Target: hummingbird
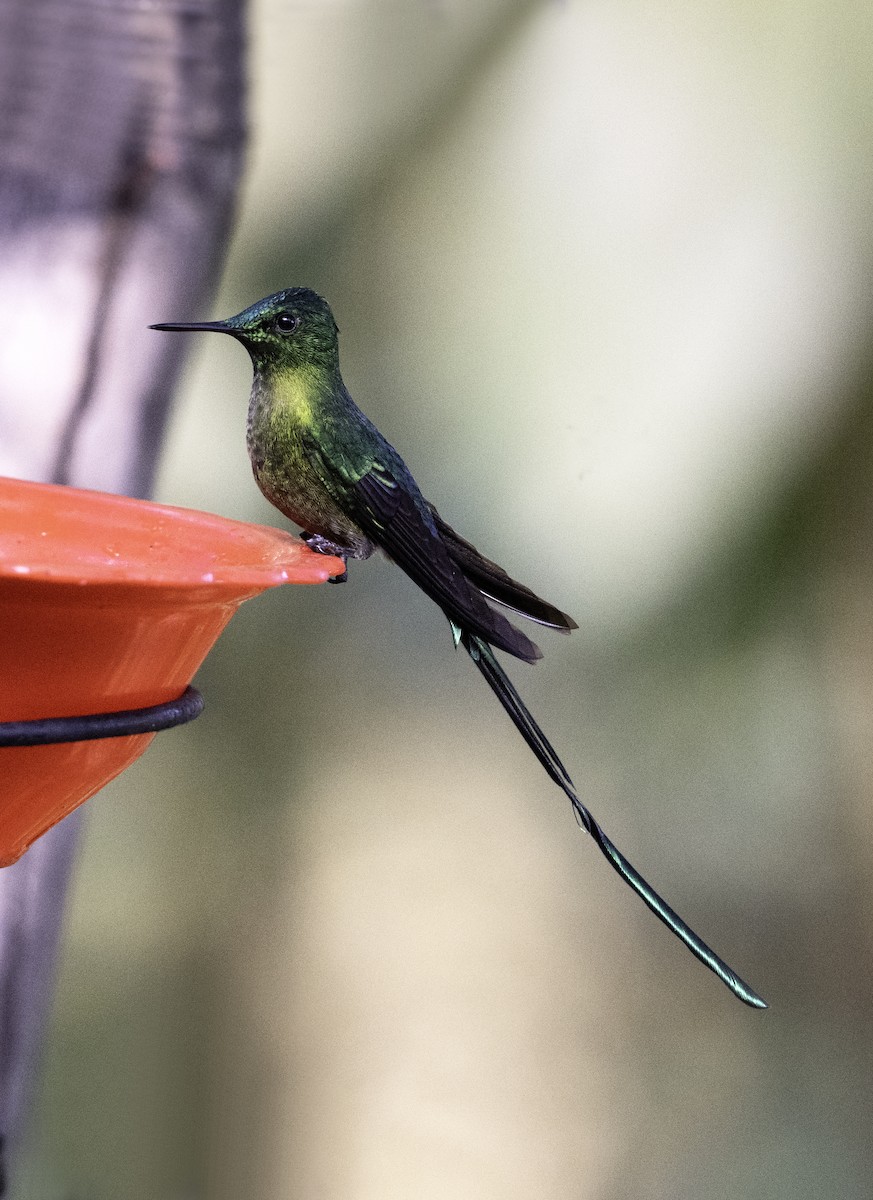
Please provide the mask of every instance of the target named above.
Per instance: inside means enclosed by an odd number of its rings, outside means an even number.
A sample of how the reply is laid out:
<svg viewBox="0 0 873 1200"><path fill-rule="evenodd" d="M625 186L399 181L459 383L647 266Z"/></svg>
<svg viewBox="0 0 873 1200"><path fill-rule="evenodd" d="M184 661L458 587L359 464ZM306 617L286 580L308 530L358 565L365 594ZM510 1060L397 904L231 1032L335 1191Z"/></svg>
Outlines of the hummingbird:
<svg viewBox="0 0 873 1200"><path fill-rule="evenodd" d="M455 647L463 647L552 781L565 793L581 826L589 833L612 867L665 925L747 1005L763 1010L768 1004L717 955L658 894L612 842L579 797L568 772L498 660L495 649L530 664L542 657L539 647L505 615L505 610L565 635L578 626L573 619L513 578L455 531L423 495L402 458L355 403L343 381L340 369L337 325L328 302L309 288L292 287L270 295L224 321L156 324L149 328L164 331L223 333L241 342L251 357L253 376L246 430L247 446L256 483L268 501L303 530L300 536L315 551L347 560L365 559L379 549L400 568L437 604L449 621ZM345 582L347 569L331 582Z"/></svg>

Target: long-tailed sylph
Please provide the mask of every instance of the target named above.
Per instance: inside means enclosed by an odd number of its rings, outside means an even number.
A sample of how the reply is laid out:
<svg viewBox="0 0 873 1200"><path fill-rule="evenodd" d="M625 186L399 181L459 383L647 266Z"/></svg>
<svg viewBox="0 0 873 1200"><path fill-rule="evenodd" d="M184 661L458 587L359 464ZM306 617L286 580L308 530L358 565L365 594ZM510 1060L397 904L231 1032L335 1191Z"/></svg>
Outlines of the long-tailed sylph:
<svg viewBox="0 0 873 1200"><path fill-rule="evenodd" d="M494 603L539 624L565 633L577 627L572 619L516 581L454 531L424 497L403 460L355 404L340 374L337 327L327 302L308 288L290 288L262 300L222 322L158 324L150 328L173 331L213 331L231 335L243 344L251 357L254 373L247 423L247 444L256 481L268 500L303 529L302 537L314 550L347 559L367 558L379 547L442 609L450 623L455 644L463 646L546 771L568 797L579 820L611 864L657 916L747 1005L764 1009L767 1004L716 955L658 895L612 843L577 795L570 776L494 655L493 647L529 663L542 656L537 646L494 607Z"/></svg>

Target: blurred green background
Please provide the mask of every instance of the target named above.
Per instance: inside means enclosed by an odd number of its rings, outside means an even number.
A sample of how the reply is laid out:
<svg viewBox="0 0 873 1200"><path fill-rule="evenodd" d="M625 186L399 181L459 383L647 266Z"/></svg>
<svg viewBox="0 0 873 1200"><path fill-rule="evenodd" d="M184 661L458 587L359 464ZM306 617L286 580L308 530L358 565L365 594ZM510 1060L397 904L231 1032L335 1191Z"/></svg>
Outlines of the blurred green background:
<svg viewBox="0 0 873 1200"><path fill-rule="evenodd" d="M451 639L441 614L383 559L352 566L348 586L276 590L243 608L198 677L208 708L197 724L162 736L141 762L89 804L30 1159L17 1191L28 1200L458 1200L871 1196L871 1117L873 568L870 559L873 9L850 1L785 3L262 0L252 6L252 153L236 237L213 313L142 312L146 323L227 315L281 286L307 284L329 297L339 322L345 381L447 519L488 554L578 619L571 641L543 634L544 663L511 671L606 830L690 923L772 1003L764 1016L746 1010L678 945L609 870ZM243 442L250 364L231 340L195 340L161 470L158 499L281 526L254 487Z"/></svg>

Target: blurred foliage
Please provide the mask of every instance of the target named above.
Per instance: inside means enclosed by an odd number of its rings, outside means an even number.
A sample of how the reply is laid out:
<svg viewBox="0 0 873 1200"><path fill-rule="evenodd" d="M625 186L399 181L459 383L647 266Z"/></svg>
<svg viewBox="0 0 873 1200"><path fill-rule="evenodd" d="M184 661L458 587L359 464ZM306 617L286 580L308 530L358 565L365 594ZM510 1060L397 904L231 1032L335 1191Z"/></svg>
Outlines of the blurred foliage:
<svg viewBox="0 0 873 1200"><path fill-rule="evenodd" d="M871 20L859 6L539 3L263 3L256 5L251 64L255 137L248 194L216 313L224 316L277 287L305 283L328 295L340 321L345 379L446 517L484 550L580 620L572 641L544 637L545 663L512 672L608 831L673 903L773 1004L763 1017L748 1013L692 961L604 867L565 806L451 645L440 614L387 562L358 564L347 587L277 591L244 608L200 673L208 711L196 725L161 737L147 757L89 805L89 834L80 867L26 1197L94 1198L479 1197L863 1197L869 1194L871 935L871 404L869 347ZM280 525L251 482L242 435L250 368L237 345L195 344L161 477L159 498ZM144 322L209 314L144 312Z"/></svg>

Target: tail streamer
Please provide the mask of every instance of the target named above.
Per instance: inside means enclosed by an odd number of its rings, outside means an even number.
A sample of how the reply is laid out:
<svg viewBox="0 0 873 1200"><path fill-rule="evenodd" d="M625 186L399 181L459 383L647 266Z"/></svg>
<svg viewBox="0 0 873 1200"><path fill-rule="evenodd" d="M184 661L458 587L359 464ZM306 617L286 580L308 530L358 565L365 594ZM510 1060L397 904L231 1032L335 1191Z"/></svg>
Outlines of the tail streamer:
<svg viewBox="0 0 873 1200"><path fill-rule="evenodd" d="M458 627L453 624L453 636L462 644L530 748L553 781L569 798L579 822L594 840L610 864L651 910L685 945L697 959L717 975L736 997L753 1008L766 1009L768 1004L718 956L703 941L656 892L607 836L591 813L578 797L573 782L555 751L522 700L511 681L502 669L489 644L478 636Z"/></svg>

